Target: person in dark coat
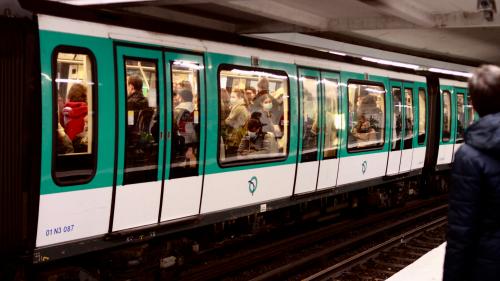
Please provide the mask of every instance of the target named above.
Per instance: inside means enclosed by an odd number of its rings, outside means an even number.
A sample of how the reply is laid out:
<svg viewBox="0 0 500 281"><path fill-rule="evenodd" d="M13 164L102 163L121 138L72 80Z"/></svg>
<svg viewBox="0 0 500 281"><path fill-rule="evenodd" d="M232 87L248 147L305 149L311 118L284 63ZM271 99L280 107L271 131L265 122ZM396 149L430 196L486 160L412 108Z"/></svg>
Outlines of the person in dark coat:
<svg viewBox="0 0 500 281"><path fill-rule="evenodd" d="M465 143L457 152L455 156L449 202L447 243L443 275L443 281L472 280L500 280L500 68L492 65L487 65L479 68L469 80L469 92L471 96L473 107L481 118L468 128L465 135Z"/></svg>

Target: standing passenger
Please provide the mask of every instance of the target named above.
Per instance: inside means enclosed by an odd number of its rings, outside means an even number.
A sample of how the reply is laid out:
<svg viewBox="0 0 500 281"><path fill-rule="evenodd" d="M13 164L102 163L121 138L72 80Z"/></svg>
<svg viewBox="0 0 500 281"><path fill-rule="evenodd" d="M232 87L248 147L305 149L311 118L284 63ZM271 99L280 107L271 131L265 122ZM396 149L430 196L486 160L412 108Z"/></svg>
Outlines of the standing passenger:
<svg viewBox="0 0 500 281"><path fill-rule="evenodd" d="M471 96L473 107L481 118L467 129L465 135L465 143L457 152L455 156L449 200L448 225L447 241L443 281L470 280L499 280L500 276L500 68L492 65L485 65L476 70L474 74L469 80L469 92Z"/></svg>
<svg viewBox="0 0 500 281"><path fill-rule="evenodd" d="M231 110L228 117L225 120L226 130L227 130L225 142L226 148L226 157L231 157L236 155L240 142L242 138L245 134L245 125L248 120L250 116L244 99L244 92L238 89L234 89L230 97Z"/></svg>

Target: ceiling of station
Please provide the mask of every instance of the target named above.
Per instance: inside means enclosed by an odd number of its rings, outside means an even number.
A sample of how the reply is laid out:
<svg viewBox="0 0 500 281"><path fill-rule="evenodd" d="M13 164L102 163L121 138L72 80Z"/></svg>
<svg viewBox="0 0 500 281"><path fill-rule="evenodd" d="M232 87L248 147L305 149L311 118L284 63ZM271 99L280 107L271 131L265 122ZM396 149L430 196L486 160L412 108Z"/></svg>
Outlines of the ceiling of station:
<svg viewBox="0 0 500 281"><path fill-rule="evenodd" d="M126 0L50 0L75 5L86 5L100 10L123 13L131 16L150 17L168 22L176 22L239 34L266 34L266 38L273 38L273 34L304 34L318 38L327 39L354 44L433 58L449 58L456 61L500 63L500 17L496 12L495 0L267 0L154 0L148 1ZM302 42L293 42L305 46L310 44L309 39Z"/></svg>

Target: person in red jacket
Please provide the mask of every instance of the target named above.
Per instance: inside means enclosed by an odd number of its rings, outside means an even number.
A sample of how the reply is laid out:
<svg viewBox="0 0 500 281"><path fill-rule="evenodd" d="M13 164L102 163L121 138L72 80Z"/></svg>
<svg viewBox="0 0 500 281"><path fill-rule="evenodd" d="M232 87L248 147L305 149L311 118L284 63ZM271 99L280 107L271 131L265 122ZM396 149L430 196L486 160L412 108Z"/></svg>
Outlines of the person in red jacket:
<svg viewBox="0 0 500 281"><path fill-rule="evenodd" d="M77 135L84 131L85 123L85 118L88 114L87 97L87 89L84 85L80 84L73 84L70 89L67 97L68 101L64 106L63 111L64 123L65 131L70 140L73 141Z"/></svg>

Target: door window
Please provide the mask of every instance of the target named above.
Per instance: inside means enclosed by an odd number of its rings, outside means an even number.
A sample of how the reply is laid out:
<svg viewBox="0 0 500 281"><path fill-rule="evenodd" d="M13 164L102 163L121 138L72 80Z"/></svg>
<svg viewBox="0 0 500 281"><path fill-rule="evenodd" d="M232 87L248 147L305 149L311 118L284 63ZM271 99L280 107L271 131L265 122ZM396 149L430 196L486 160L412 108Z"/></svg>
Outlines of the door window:
<svg viewBox="0 0 500 281"><path fill-rule="evenodd" d="M97 131L97 118L96 114L97 98L96 76L93 62L95 61L91 52L87 50L77 49L66 47L61 47L54 52L53 63L55 67L53 75L54 103L54 133L53 137L54 143L53 179L59 185L81 184L89 181L93 178L96 169Z"/></svg>
<svg viewBox="0 0 500 281"><path fill-rule="evenodd" d="M414 120L414 116L413 111L414 113L413 100L413 93L412 89L406 88L405 89L405 130L404 145L404 149L408 149L412 148L413 132Z"/></svg>
<svg viewBox="0 0 500 281"><path fill-rule="evenodd" d="M318 90L319 80L315 77L302 77L301 80L303 100L302 106L303 118L302 147L302 156L301 161L304 162L313 161L317 160L318 134L319 134L318 111L318 99L319 95Z"/></svg>
<svg viewBox="0 0 500 281"><path fill-rule="evenodd" d="M442 94L442 142L447 142L450 140L451 134L451 95L449 91L444 91Z"/></svg>
<svg viewBox="0 0 500 281"><path fill-rule="evenodd" d="M393 101L393 118L392 122L393 126L392 139L392 146L391 151L400 150L401 135L402 129L402 105L401 92L401 88L397 87L393 87L392 89Z"/></svg>
<svg viewBox="0 0 500 281"><path fill-rule="evenodd" d="M323 158L325 159L336 158L339 144L338 129L340 126L339 103L339 85L337 80L327 78L323 79L325 92L324 95L324 145Z"/></svg>
<svg viewBox="0 0 500 281"><path fill-rule="evenodd" d="M199 83L199 71L200 67L198 64L184 61L173 61L170 65L172 76L172 104L173 108L172 125L172 158L170 178L177 178L198 175L199 151L200 136Z"/></svg>
<svg viewBox="0 0 500 281"><path fill-rule="evenodd" d="M124 95L126 95L126 129L124 183L125 184L153 181L157 180L158 167L159 137L158 103L159 105L158 91L157 62L152 60L144 60L132 58L125 58L126 86Z"/></svg>

